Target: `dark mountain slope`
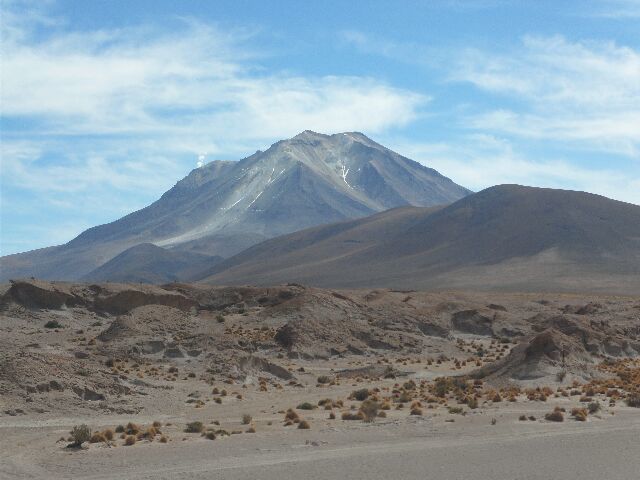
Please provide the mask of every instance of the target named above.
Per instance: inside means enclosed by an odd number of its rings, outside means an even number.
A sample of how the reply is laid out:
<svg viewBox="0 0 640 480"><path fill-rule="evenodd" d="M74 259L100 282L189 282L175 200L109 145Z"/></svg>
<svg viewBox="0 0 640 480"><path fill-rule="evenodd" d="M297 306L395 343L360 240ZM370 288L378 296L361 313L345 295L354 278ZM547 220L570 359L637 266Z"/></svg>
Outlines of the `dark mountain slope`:
<svg viewBox="0 0 640 480"><path fill-rule="evenodd" d="M108 281L117 282L132 282L153 283L157 284L173 282L186 277L196 276L221 261L222 257L213 257L191 252L182 252L169 250L147 243L134 246L126 250L85 276L82 280L94 282Z"/></svg>
<svg viewBox="0 0 640 480"><path fill-rule="evenodd" d="M342 287L453 288L529 290L581 290L627 292L640 291L640 207L581 192L503 185L474 194L445 207L432 209L410 208L397 209L364 219L316 228L269 240L217 265L205 281L223 284L266 284L297 282L321 286Z"/></svg>

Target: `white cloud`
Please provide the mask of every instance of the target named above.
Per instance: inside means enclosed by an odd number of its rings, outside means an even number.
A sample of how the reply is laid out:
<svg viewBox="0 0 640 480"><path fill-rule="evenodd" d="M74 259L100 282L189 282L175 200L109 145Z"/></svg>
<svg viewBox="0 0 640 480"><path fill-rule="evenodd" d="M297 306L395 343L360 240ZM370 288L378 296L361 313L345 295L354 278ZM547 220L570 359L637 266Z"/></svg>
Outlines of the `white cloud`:
<svg viewBox="0 0 640 480"><path fill-rule="evenodd" d="M580 190L603 195L607 197L640 205L640 176L634 177L616 168L583 167L562 158L533 159L517 150L509 140L485 134L473 134L449 143L419 143L398 139L391 141L396 150L432 168L439 170L456 182L477 191L498 184L518 184L543 187Z"/></svg>
<svg viewBox="0 0 640 480"><path fill-rule="evenodd" d="M519 103L518 109L503 108L481 114L470 119L469 125L479 130L507 133L531 138L561 140L585 147L625 154L638 157L640 149L640 51L610 42L569 42L561 36L549 37L525 37L522 46L509 54L499 55L473 50L468 51L458 59L453 70L452 79L471 83L483 90L506 96Z"/></svg>
<svg viewBox="0 0 640 480"><path fill-rule="evenodd" d="M3 114L9 116L33 116L45 121L45 131L49 133L78 134L150 133L179 135L183 133L205 137L264 138L290 135L309 128L325 131L348 130L380 131L412 121L425 98L415 93L394 88L373 79L357 77L307 77L284 74L259 75L248 61L254 55L241 45L247 33L238 34L240 39L210 26L187 21L179 31L169 34L145 28L79 33L54 33L43 41L37 41L24 34L8 36L9 40L3 44Z"/></svg>

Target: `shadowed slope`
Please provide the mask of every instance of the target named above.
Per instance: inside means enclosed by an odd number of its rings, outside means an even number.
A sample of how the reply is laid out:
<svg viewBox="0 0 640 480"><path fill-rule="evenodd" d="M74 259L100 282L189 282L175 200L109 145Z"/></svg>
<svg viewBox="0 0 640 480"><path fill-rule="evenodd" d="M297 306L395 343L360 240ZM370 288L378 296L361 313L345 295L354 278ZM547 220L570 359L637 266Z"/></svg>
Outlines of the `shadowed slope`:
<svg viewBox="0 0 640 480"><path fill-rule="evenodd" d="M570 290L585 288L592 290L631 292L640 286L640 207L581 192L503 185L485 190L442 208L429 209L411 208L397 209L364 219L312 229L264 242L216 266L206 280L215 283L275 283L293 281L321 286L344 287L459 288L553 289Z"/></svg>
<svg viewBox="0 0 640 480"><path fill-rule="evenodd" d="M221 261L223 257L211 256L190 252L171 251L148 243L135 246L123 252L85 276L82 280L95 282L106 281L122 282L167 283L176 281L196 275Z"/></svg>

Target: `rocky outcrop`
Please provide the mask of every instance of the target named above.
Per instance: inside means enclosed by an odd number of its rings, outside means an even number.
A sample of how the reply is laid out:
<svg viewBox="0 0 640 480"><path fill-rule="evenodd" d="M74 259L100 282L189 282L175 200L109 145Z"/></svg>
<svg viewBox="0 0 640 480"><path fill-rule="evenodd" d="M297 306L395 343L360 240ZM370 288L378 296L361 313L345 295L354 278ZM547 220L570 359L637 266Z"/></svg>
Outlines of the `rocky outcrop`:
<svg viewBox="0 0 640 480"><path fill-rule="evenodd" d="M74 306L83 303L81 298L73 294L70 289L69 285L58 283L45 282L34 280L19 280L17 281L12 281L10 287L1 300L4 303L14 302L28 308L49 309L60 309L66 306Z"/></svg>
<svg viewBox="0 0 640 480"><path fill-rule="evenodd" d="M559 373L571 374L576 377L586 379L596 374L595 367L596 361L586 350L580 341L553 329L547 329L527 341L520 343L504 358L473 372L472 376L478 378L486 378L496 381L528 381L544 379L549 383L554 383Z"/></svg>
<svg viewBox="0 0 640 480"><path fill-rule="evenodd" d="M119 315L130 311L138 307L148 305L162 305L188 311L199 306L197 301L179 292L148 285L122 284L87 285L69 284L62 282L48 282L36 280L21 280L12 282L10 287L0 300L4 304L13 303L34 309L57 309L80 306L96 312Z"/></svg>
<svg viewBox="0 0 640 480"><path fill-rule="evenodd" d="M240 370L247 374L253 374L257 373L262 374L269 374L274 376L283 380L289 380L295 377L287 369L269 361L264 358L251 355L241 358L238 363Z"/></svg>
<svg viewBox="0 0 640 480"><path fill-rule="evenodd" d="M457 312L452 315L451 320L452 329L464 333L487 336L491 336L494 334L493 329L493 319L480 313L477 309L471 309Z"/></svg>

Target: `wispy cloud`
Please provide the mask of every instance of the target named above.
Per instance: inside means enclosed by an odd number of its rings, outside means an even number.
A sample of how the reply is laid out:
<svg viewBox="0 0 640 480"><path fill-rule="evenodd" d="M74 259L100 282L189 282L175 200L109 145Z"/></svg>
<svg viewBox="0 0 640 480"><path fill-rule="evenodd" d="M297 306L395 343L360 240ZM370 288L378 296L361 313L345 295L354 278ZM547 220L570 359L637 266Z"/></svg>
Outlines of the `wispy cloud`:
<svg viewBox="0 0 640 480"><path fill-rule="evenodd" d="M579 146L625 154L638 157L640 147L640 51L610 42L570 42L561 36L550 37L525 37L521 46L506 54L498 55L477 50L469 50L459 57L453 68L451 80L471 83L482 90L518 101L518 109L503 108L482 113L469 119L469 127L527 137L575 142Z"/></svg>
<svg viewBox="0 0 640 480"><path fill-rule="evenodd" d="M485 134L471 134L450 143L420 143L398 139L391 141L398 150L427 165L444 172L455 181L477 191L498 184L517 184L555 188L564 188L590 192L640 205L640 176L633 178L616 168L595 168L583 167L563 158L532 158L518 149L507 139Z"/></svg>
<svg viewBox="0 0 640 480"><path fill-rule="evenodd" d="M257 54L244 44L250 34L224 32L212 26L184 20L178 30L170 34L147 27L87 32L52 33L44 40L35 40L18 27L10 28L3 46L3 115L17 117L31 116L39 120L38 130L54 134L170 133L177 136L187 132L212 137L266 138L291 134L300 129L339 130L359 129L375 132L410 122L425 99L419 94L394 88L371 78L326 76L310 77L274 73L262 75L252 62Z"/></svg>
<svg viewBox="0 0 640 480"><path fill-rule="evenodd" d="M593 11L589 13L592 16L613 19L631 19L640 18L640 0L608 0L599 2L599 6Z"/></svg>

